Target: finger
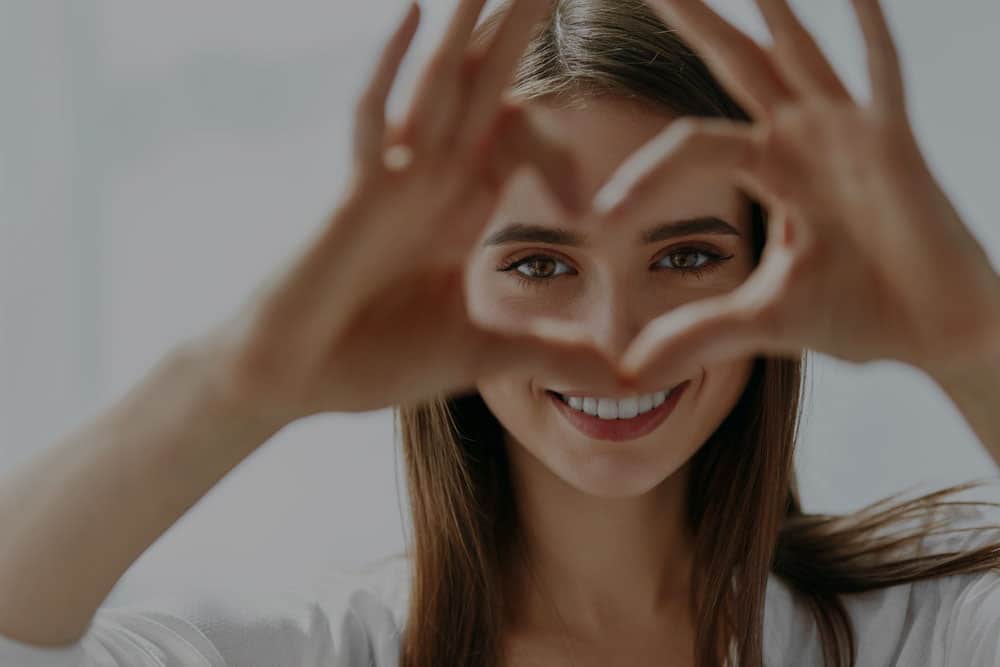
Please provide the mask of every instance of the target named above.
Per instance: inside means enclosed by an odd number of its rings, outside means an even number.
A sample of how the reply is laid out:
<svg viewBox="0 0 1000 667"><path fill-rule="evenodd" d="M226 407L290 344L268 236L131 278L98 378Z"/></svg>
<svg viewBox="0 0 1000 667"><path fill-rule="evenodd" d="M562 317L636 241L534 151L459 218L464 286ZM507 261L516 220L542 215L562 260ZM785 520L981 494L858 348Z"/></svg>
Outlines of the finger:
<svg viewBox="0 0 1000 667"><path fill-rule="evenodd" d="M764 355L795 358L803 352L805 340L795 322L803 313L792 310L788 303L805 270L802 239L790 239L791 219L784 210L768 219L768 240L760 263L746 280L731 292L686 303L652 320L642 329L622 355L620 369L625 376L633 378L640 392L663 386L663 380L711 365L755 355ZM795 226L795 235L803 230Z"/></svg>
<svg viewBox="0 0 1000 667"><path fill-rule="evenodd" d="M404 18L384 47L371 80L359 98L355 111L354 154L359 164L372 164L376 161L381 162L386 123L385 118L387 101L401 64L411 44L420 20L420 5L414 1L410 6Z"/></svg>
<svg viewBox="0 0 1000 667"><path fill-rule="evenodd" d="M647 0L665 21L677 27L696 50L703 54L709 67L752 117L759 118L767 115L778 105L793 97L792 91L783 80L770 58L754 40L730 24L701 0Z"/></svg>
<svg viewBox="0 0 1000 667"><path fill-rule="evenodd" d="M501 191L500 187L484 188L478 182L463 189L453 206L453 210L462 212L457 219L442 220L442 224L437 226L434 238L427 237L429 242L435 247L434 259L446 265L462 265L470 262L470 250L481 236L500 200Z"/></svg>
<svg viewBox="0 0 1000 667"><path fill-rule="evenodd" d="M727 177L754 190L760 197L759 186L751 186L755 181L754 170L760 151L755 126L726 120L683 117L671 123L663 132L627 158L595 196L592 206L604 221L616 221L626 216L640 218L652 215L673 192L681 193L707 177Z"/></svg>
<svg viewBox="0 0 1000 667"><path fill-rule="evenodd" d="M533 28L551 11L551 0L516 0L507 11L501 24L478 62L473 89L463 114L462 135L459 142L480 136L496 116L501 95L510 83L514 70L534 34Z"/></svg>
<svg viewBox="0 0 1000 667"><path fill-rule="evenodd" d="M498 124L498 131L496 143L498 154L493 162L502 172L494 177L500 188L513 171L526 164L535 167L543 181L566 212L571 216L581 213L584 209L580 187L578 166L574 155L570 149L548 134L526 108L515 106L508 106L503 109Z"/></svg>
<svg viewBox="0 0 1000 667"><path fill-rule="evenodd" d="M437 146L455 120L459 98L459 71L467 55L469 40L486 0L459 0L442 40L422 73L408 117L408 125L414 127L414 143L423 148Z"/></svg>
<svg viewBox="0 0 1000 667"><path fill-rule="evenodd" d="M844 100L852 98L811 34L798 19L787 0L755 0L774 40L774 62L792 88L804 95L816 95L828 98Z"/></svg>
<svg viewBox="0 0 1000 667"><path fill-rule="evenodd" d="M457 72L466 55L469 42L486 0L459 0L448 26L442 42L437 52L444 70L453 74Z"/></svg>
<svg viewBox="0 0 1000 667"><path fill-rule="evenodd" d="M548 318L537 318L528 322L511 323L480 329L474 368L476 379L488 378L512 373L530 372L533 376L540 377L578 386L620 388L633 386L631 380L623 375L614 357L597 346L591 336L576 323Z"/></svg>
<svg viewBox="0 0 1000 667"><path fill-rule="evenodd" d="M898 54L887 20L878 0L851 0L866 42L868 63L872 90L872 102L876 107L892 112L901 112L905 105L905 86Z"/></svg>
<svg viewBox="0 0 1000 667"><path fill-rule="evenodd" d="M765 329L748 308L741 306L732 294L687 303L654 319L643 328L623 355L621 368L626 377L633 377L640 390L649 387L662 387L664 378L673 378L707 366L772 351L773 341L769 340Z"/></svg>

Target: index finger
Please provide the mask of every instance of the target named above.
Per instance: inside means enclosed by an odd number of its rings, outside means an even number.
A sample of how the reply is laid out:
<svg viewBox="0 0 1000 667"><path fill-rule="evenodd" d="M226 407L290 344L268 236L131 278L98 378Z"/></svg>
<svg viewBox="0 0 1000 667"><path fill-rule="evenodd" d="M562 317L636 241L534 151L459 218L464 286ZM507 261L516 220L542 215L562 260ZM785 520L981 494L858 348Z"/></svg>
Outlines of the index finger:
<svg viewBox="0 0 1000 667"><path fill-rule="evenodd" d="M514 0L509 7L499 28L484 53L476 77L476 83L466 112L467 126L464 131L467 137L477 137L489 124L495 116L502 93L509 83L516 65L526 49L533 35L532 28L551 11L553 0Z"/></svg>
<svg viewBox="0 0 1000 667"><path fill-rule="evenodd" d="M768 115L771 110L794 95L763 49L749 36L732 25L701 0L646 0L665 20L676 27L694 47L703 53L710 68L740 103L756 118Z"/></svg>
<svg viewBox="0 0 1000 667"><path fill-rule="evenodd" d="M442 100L450 100L453 96L452 91L462 64L467 56L467 46L471 35L486 0L459 0L458 5L455 9L444 36L435 50L429 63L424 67L410 111L410 119L415 121L418 125L429 118L440 115L438 111L442 108ZM438 122L448 124L452 120L445 114L439 118ZM436 138L438 133L431 131L430 135Z"/></svg>

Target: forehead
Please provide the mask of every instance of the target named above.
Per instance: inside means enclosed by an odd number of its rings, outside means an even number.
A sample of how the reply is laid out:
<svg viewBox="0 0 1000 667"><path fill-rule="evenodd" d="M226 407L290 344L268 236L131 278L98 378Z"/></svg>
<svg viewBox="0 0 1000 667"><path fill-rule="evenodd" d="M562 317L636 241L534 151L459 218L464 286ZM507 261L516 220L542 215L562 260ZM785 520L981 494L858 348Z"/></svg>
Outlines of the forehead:
<svg viewBox="0 0 1000 667"><path fill-rule="evenodd" d="M665 111L655 111L625 99L610 97L583 98L573 103L572 107L562 107L540 101L531 101L528 106L547 131L573 149L582 162L583 174L589 181L602 182L631 154L666 128L677 117Z"/></svg>
<svg viewBox="0 0 1000 667"><path fill-rule="evenodd" d="M677 116L621 98L601 97L581 100L570 108L533 100L527 106L546 132L571 150L577 159L578 174L584 193L591 198L629 156L666 129ZM691 218L703 215L715 215L730 222L742 231L749 226L745 212L747 201L735 185L721 174L717 177L708 177L702 183L662 203L664 218ZM564 214L533 171L521 169L510 180L497 210L497 220L528 219L532 222L545 222L561 219ZM632 221L645 224L653 221Z"/></svg>

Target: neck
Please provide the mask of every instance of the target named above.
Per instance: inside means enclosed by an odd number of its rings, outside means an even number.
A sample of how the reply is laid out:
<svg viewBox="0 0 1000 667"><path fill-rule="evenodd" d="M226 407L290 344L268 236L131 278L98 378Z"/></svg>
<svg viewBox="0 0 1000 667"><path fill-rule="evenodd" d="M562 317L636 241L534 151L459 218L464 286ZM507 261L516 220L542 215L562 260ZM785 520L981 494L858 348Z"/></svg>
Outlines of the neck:
<svg viewBox="0 0 1000 667"><path fill-rule="evenodd" d="M558 630L564 623L575 636L601 635L617 627L655 621L688 609L694 538L685 531L685 502L689 468L688 464L644 495L626 498L607 498L586 494L552 474L533 456L515 443L508 443L511 477L518 508L518 544L512 557L510 579L516 613L515 626Z"/></svg>

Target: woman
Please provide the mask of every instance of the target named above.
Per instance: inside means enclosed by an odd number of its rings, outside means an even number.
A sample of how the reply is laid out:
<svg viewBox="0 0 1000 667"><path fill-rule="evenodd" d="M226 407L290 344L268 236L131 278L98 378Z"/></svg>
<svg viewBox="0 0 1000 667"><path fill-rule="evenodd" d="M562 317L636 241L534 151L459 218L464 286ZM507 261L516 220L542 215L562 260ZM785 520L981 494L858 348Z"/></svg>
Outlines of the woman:
<svg viewBox="0 0 1000 667"><path fill-rule="evenodd" d="M1000 279L927 169L907 122L900 73L886 23L875 0L854 0L869 49L874 98L864 106L853 100L783 0L757 0L776 42L768 53L694 0L593 0L513 1L476 27L483 0L461 0L401 125L386 127L384 103L417 25L415 5L392 37L358 106L354 182L322 233L230 319L173 352L116 407L10 476L1 498L8 540L0 562L0 663L25 665L608 665L1000 664L999 535L982 525L983 512L944 500L960 486L887 507L885 500L846 517L803 514L792 467L805 348L853 361L897 359L925 371L949 393L995 460L1000 461L1000 422L989 406L1000 385ZM397 404L415 521L412 556L376 570L373 581L265 597L160 601L145 608L94 610L131 562L225 474L287 423L321 411L360 411ZM704 65L662 21L674 26L707 58Z"/></svg>

